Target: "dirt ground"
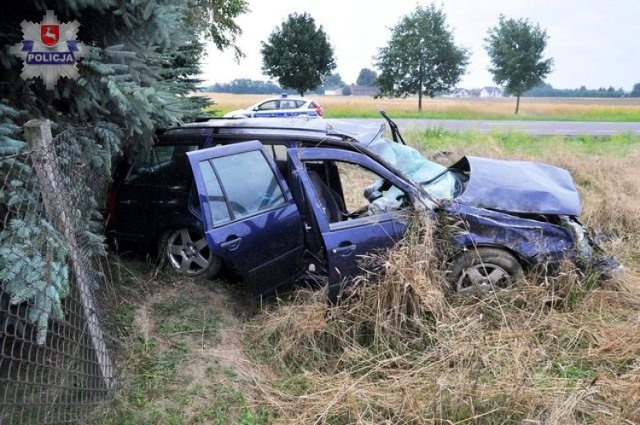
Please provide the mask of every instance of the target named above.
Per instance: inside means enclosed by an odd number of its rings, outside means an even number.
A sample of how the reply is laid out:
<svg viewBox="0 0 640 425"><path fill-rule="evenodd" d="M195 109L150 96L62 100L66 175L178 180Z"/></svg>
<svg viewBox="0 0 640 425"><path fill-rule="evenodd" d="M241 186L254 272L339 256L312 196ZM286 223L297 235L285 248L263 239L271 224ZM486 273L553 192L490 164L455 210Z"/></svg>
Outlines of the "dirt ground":
<svg viewBox="0 0 640 425"><path fill-rule="evenodd" d="M219 424L235 423L261 423L256 402L260 384L272 378L272 373L266 366L253 364L242 349L245 335L245 323L256 309L249 297L234 292L234 284L226 284L219 281L201 282L174 276L162 276L149 281L140 300L136 301L132 316L130 346L126 351L125 369L120 373L125 377L123 391L118 397L115 417L110 417L107 422L116 424L159 423Z"/></svg>

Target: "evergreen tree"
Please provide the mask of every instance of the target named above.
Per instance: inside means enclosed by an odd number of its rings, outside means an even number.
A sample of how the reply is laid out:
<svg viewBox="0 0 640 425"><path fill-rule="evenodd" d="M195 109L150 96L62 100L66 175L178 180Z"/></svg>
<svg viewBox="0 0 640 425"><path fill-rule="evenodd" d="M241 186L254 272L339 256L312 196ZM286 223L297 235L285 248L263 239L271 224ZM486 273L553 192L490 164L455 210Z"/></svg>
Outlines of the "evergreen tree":
<svg viewBox="0 0 640 425"><path fill-rule="evenodd" d="M96 212L102 193L96 193L94 182L110 177L112 159L124 150L135 150L150 143L156 128L175 124L184 117L197 114L206 101L196 96L188 96L195 88L199 60L203 52L202 36L209 37L220 48L232 46L240 30L233 21L248 9L244 0L142 0L134 2L114 0L59 0L46 3L39 0L23 0L3 9L3 19L0 25L0 153L0 181L10 183L0 188L0 210L6 210L0 228L0 284L10 296L12 305L28 300L34 303L29 320L38 324L39 341L43 343L48 319L51 314L61 314L61 301L68 292L68 275L63 240L45 217L37 193L30 197L24 190L20 198L12 187L32 187L34 176L24 155L18 155L26 149L19 130L25 121L34 118L51 119L54 135L64 132L65 152L84 161L87 171L84 180L69 182L92 190L96 197L81 204L85 224L82 228L95 253L103 253ZM79 64L80 79L60 79L53 90L46 90L41 79L23 81L20 76L21 62L7 48L22 41L21 21L40 22L47 9L52 9L61 23L76 20L81 24L77 39L88 47L88 53Z"/></svg>
<svg viewBox="0 0 640 425"><path fill-rule="evenodd" d="M633 88L630 94L631 97L640 97L640 83L636 83L633 87Z"/></svg>
<svg viewBox="0 0 640 425"><path fill-rule="evenodd" d="M313 18L307 13L300 14L294 13L289 15L287 20L273 31L266 42L262 42L263 72L272 77L277 78L279 83L282 87L295 89L302 97L305 91L312 90L321 85L324 78L336 67L333 49L322 26L317 27Z"/></svg>

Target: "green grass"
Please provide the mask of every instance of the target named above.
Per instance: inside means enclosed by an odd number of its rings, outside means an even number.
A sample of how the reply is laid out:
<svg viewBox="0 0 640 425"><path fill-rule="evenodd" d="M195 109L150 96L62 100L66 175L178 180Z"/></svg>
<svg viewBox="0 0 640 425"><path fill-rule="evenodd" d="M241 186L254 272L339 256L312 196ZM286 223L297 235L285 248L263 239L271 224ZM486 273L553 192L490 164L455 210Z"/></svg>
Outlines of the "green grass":
<svg viewBox="0 0 640 425"><path fill-rule="evenodd" d="M436 128L423 131L414 131L404 134L405 139L415 145L427 150L440 151L455 151L464 152L476 149L494 148L498 151L513 155L542 156L558 150L580 154L604 157L624 157L640 147L640 136L631 134L621 134L603 137L587 136L534 136L519 132L496 132L489 134L483 134L475 132L451 132Z"/></svg>
<svg viewBox="0 0 640 425"><path fill-rule="evenodd" d="M461 111L430 111L426 110L419 112L394 111L390 113L394 119L431 119L454 120L481 120L534 121L572 121L615 122L640 122L640 107L634 110L615 109L607 110L595 109L591 111L579 113L533 114L521 113L517 115L510 113L484 113ZM380 118L379 112L372 110L357 110L350 108L332 108L325 111L325 118ZM229 111L222 108L222 114ZM214 110L217 108L212 106L209 110Z"/></svg>
<svg viewBox="0 0 640 425"><path fill-rule="evenodd" d="M219 325L217 317L204 309L199 308L194 302L186 297L179 297L157 303L153 307L153 312L156 318L158 331L161 335L166 337L191 335L206 338L215 337L217 329Z"/></svg>
<svg viewBox="0 0 640 425"><path fill-rule="evenodd" d="M421 112L393 111L388 112L395 119L426 119L449 120L479 120L502 121L545 121L588 122L640 122L640 107L636 110L613 109L609 110L597 110L579 113L533 114L521 113L517 115L511 113L507 114L501 113L482 113L462 111L425 111ZM351 108L333 108L325 110L324 118L333 119L363 118L376 119L380 118L379 112L372 110L359 110ZM220 117L234 109L218 105L214 105L203 109L204 115L215 117Z"/></svg>
<svg viewBox="0 0 640 425"><path fill-rule="evenodd" d="M208 296L215 297L215 288L224 285L216 281L208 282L203 286L171 273L159 272L151 265L133 261L115 260L112 275L120 281L112 287L114 298L120 298L121 302L116 303L114 330L119 329L124 339L118 362L121 387L113 403L102 412L97 412L91 422L110 425L167 424L227 424L260 425L266 423L269 412L251 407L242 389L245 384L238 371L217 361L215 357L208 357L203 350L215 347L220 343L220 332L225 324ZM143 329L139 327L143 316L149 324ZM140 311L146 312L142 317Z"/></svg>

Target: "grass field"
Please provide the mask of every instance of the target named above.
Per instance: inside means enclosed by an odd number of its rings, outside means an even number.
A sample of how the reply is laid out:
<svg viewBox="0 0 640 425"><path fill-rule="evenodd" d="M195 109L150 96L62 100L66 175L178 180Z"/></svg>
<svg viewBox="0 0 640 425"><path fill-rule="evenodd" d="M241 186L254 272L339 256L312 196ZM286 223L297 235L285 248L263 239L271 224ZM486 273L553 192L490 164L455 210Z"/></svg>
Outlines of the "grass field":
<svg viewBox="0 0 640 425"><path fill-rule="evenodd" d="M323 106L326 118L379 118L378 109L382 108L396 118L476 119L562 120L569 121L605 121L628 122L640 121L640 99L598 99L522 98L521 113L517 117L513 114L515 107L515 98L482 99L478 98L463 99L441 98L424 100L423 113L417 113L417 98L399 99L377 99L361 96L321 96L309 95ZM221 115L231 110L245 108L267 97L262 95L241 95L209 93L205 94L216 104L206 110Z"/></svg>
<svg viewBox="0 0 640 425"><path fill-rule="evenodd" d="M603 247L627 267L624 279L601 284L567 264L558 278L531 274L521 287L480 298L459 298L449 292L443 278L441 259L432 241L433 224L425 220L397 249L368 261L383 261L385 275L368 275L357 288L358 297L329 311L321 293L300 288L252 306L241 283L233 275L213 282L196 283L137 262L116 259L113 264L118 311L126 342L121 356L123 387L112 409L95 422L115 424L496 424L544 425L612 424L634 425L640 423L640 145L640 137L589 138L533 137L516 134L465 134L430 131L404 135L427 156L448 164L465 154L503 158L540 160L563 167L571 171L583 199L583 221L596 231L609 235Z"/></svg>

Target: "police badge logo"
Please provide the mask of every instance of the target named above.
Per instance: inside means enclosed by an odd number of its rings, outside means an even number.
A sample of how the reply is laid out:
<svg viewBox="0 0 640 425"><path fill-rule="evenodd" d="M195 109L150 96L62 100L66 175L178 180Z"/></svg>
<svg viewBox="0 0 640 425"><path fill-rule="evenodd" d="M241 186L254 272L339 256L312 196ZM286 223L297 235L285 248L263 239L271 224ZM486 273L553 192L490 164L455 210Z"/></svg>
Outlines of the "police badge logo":
<svg viewBox="0 0 640 425"><path fill-rule="evenodd" d="M21 76L24 80L39 77L44 81L47 90L53 90L58 79L62 77L77 79L79 75L77 67L77 60L86 54L84 45L76 40L80 24L76 21L60 23L52 10L47 10L43 20L39 23L22 21L21 26L23 33L23 41L11 47L10 51L24 61Z"/></svg>
<svg viewBox="0 0 640 425"><path fill-rule="evenodd" d="M59 37L59 25L40 25L41 41L48 47L52 47L58 43Z"/></svg>

